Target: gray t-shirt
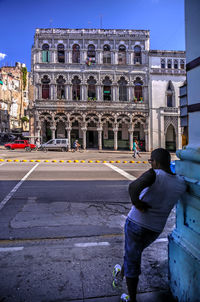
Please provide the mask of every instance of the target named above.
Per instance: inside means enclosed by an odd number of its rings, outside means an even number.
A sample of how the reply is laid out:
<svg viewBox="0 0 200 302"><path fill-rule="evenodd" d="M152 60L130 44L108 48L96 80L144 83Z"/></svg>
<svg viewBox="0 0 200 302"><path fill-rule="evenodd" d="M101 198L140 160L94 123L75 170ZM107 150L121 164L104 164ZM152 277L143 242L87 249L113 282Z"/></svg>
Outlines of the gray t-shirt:
<svg viewBox="0 0 200 302"><path fill-rule="evenodd" d="M137 205L137 200L140 200L148 205L149 207L147 211L143 212L138 209L133 205L128 215L128 218L133 221L133 222L146 228L157 232L161 232L165 225L167 219L173 207L177 203L181 196L186 190L186 184L183 177L167 173L161 169L151 169L144 174L134 182L131 183L129 187L129 192L131 197L132 203Z"/></svg>

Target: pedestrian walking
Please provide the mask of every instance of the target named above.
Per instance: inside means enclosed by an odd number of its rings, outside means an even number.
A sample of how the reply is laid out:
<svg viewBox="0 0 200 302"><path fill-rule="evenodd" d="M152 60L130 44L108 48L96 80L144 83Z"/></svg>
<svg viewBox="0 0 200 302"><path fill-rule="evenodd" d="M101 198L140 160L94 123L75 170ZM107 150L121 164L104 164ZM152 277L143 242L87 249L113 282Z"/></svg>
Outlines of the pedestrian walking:
<svg viewBox="0 0 200 302"><path fill-rule="evenodd" d="M139 146L137 141L138 140L134 139L133 144L133 156L135 159L137 154L139 158L140 156L141 158L140 153Z"/></svg>
<svg viewBox="0 0 200 302"><path fill-rule="evenodd" d="M170 169L170 164L171 158L170 154L167 150L160 148L153 150L149 162L151 165L151 169L150 169L129 185L129 192L132 203L132 207L127 217L125 224L125 243L124 262L122 268L114 269L114 273L116 270L116 283L114 278L113 284L118 285L119 278L123 279L124 275L126 277L126 281L129 297L123 293L122 301L136 302L136 294L139 277L141 270L141 258L143 250L156 240L161 233L164 227L168 217L172 209L186 189L186 185L183 178L172 173Z"/></svg>
<svg viewBox="0 0 200 302"><path fill-rule="evenodd" d="M36 138L35 142L36 148L37 151L40 147L40 143L39 138Z"/></svg>

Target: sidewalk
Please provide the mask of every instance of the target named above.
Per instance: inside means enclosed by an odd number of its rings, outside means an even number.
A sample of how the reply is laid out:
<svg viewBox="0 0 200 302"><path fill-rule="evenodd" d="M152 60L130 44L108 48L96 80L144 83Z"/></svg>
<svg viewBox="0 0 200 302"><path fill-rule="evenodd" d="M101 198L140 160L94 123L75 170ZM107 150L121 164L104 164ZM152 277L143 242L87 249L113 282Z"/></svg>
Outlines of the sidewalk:
<svg viewBox="0 0 200 302"><path fill-rule="evenodd" d="M176 302L168 291L155 291L157 292L153 292L143 293L137 294L137 302ZM120 302L119 296L108 296L110 297L94 298L87 299L81 300L73 300L67 302L70 302L110 302ZM55 300L54 302L56 302Z"/></svg>

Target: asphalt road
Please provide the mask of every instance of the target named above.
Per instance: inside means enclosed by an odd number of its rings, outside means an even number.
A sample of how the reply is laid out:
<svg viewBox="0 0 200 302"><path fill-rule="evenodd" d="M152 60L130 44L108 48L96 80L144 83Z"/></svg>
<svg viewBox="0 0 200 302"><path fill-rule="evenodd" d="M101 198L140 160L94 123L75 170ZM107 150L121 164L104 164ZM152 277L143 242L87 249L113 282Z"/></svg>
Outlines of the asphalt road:
<svg viewBox="0 0 200 302"><path fill-rule="evenodd" d="M4 158L4 162L0 162L0 301L24 302L61 301L100 301L100 297L109 297L114 301L118 301L119 292L112 289L112 267L117 263L123 263L123 227L126 216L131 206L128 194L128 184L149 168L149 164L141 163L128 163L131 158L131 153L106 154L93 152L72 154L73 153L33 153L15 152L1 150L0 158ZM143 292L167 288L167 234L174 227L174 212L172 212L162 236L145 251L143 259L143 273L140 278L139 290ZM120 163L94 163L96 159L105 160L120 160ZM66 162L70 159L85 159L85 163ZM6 162L10 158L14 159L19 158L19 162ZM150 154L143 154L141 160L146 160ZM27 162L20 162L26 157ZM58 160L57 162L52 162L52 158ZM35 156L33 163L29 161ZM43 162L48 158L51 162ZM87 163L92 158L93 163ZM42 162L35 162L39 158ZM64 162L59 162L62 157ZM128 160L127 164L122 162Z"/></svg>

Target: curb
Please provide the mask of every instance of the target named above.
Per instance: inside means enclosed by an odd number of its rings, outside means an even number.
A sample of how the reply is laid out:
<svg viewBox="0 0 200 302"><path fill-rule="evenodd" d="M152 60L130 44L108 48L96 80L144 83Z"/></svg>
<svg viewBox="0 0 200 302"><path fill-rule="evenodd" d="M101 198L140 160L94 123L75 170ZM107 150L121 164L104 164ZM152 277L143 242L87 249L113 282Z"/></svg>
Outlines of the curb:
<svg viewBox="0 0 200 302"><path fill-rule="evenodd" d="M136 164L148 164L148 161L132 161L134 160L129 161L123 160L125 161L115 160L116 161L112 160L107 161L105 160L41 160L37 159L35 160L31 159L31 160L24 159L18 160L20 159L0 159L0 162L16 162L14 163L23 162L36 162L53 163L112 163L110 164L117 163L121 163L125 164L129 163Z"/></svg>

